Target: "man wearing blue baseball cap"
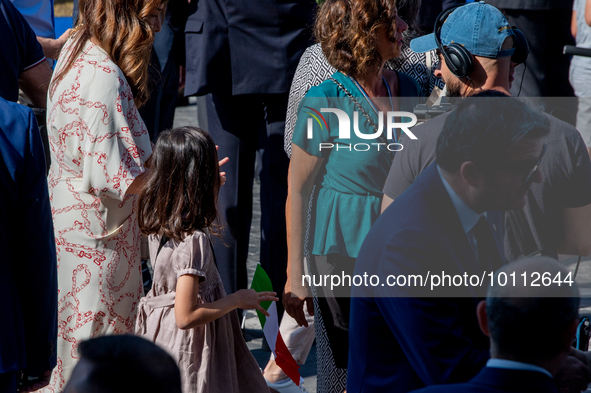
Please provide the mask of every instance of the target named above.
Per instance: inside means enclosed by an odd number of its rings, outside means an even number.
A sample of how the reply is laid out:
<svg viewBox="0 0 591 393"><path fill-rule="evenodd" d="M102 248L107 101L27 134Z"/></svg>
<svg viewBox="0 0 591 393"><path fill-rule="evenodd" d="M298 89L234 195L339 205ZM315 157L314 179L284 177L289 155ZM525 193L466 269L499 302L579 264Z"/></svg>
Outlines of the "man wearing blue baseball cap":
<svg viewBox="0 0 591 393"><path fill-rule="evenodd" d="M591 237L584 235L591 232L591 167L584 143L578 131L573 126L548 115L550 127L547 157L540 168L544 178L543 182L532 184L525 209L507 215L505 242L505 257L510 261L538 252L557 259L559 253L569 255L587 255L591 253ZM515 66L525 61L529 50L525 36L517 28L511 28L503 14L496 8L483 2L479 2L449 9L443 12L438 19L434 33L411 40L411 48L418 52L439 49L441 60L440 70L435 73L445 81L448 96L467 97L484 90L496 90L509 94ZM449 114L445 113L412 129L418 141L407 140L402 151L396 154L383 190L382 212L413 183L416 178L435 160L435 148L437 139Z"/></svg>
<svg viewBox="0 0 591 393"><path fill-rule="evenodd" d="M510 84L512 80L511 61L523 56L526 49L516 45L518 32L513 29L499 10L483 2L478 2L463 6L453 7L445 11L439 16L433 33L411 40L411 49L416 52L422 53L437 49L441 59L441 67L439 73L445 82L447 89L447 96L455 97L473 95L479 91L493 89L509 93Z"/></svg>

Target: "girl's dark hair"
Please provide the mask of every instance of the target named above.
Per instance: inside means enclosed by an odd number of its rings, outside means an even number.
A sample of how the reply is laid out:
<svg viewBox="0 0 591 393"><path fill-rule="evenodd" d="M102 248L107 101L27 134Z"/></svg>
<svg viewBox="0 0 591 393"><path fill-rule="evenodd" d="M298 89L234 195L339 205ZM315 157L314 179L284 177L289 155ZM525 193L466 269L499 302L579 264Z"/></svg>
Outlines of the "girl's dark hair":
<svg viewBox="0 0 591 393"><path fill-rule="evenodd" d="M209 229L213 233L219 236L219 225L215 223L217 216L216 203L220 184L218 158L214 141L206 132L198 128L187 126L161 132L158 137L152 157L152 168L146 185L139 195L139 206L138 219L141 232L145 234L159 234L181 242L185 236L197 230Z"/></svg>

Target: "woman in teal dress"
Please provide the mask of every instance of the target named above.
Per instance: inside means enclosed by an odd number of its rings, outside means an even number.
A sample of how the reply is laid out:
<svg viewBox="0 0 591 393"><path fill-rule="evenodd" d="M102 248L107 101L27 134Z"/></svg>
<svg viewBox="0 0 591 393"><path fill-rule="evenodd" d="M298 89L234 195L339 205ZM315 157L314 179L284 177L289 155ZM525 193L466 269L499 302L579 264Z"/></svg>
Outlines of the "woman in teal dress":
<svg viewBox="0 0 591 393"><path fill-rule="evenodd" d="M383 187L392 162L394 151L402 148L400 131L391 133L391 139L387 139L387 112L406 111L411 113L420 91L418 84L407 75L384 69L385 62L401 53L402 33L408 26L398 17L395 2L391 0L328 0L321 8L317 17L315 29L316 36L329 63L338 70L330 79L311 89L301 103L293 136L290 176L291 222L291 241L287 288L291 287L291 295L302 301L309 296L301 278L304 273L304 239L306 229L309 225L310 273L318 278L325 275L353 276L354 263L364 238L379 215ZM318 365L318 393L333 392L342 393L346 385L350 284L331 288L331 282L321 286L316 281L314 296ZM339 127L339 114L321 109L334 108L344 111L350 119L349 135ZM313 186L316 190L310 205ZM309 207L311 220L306 220ZM353 112L359 112L356 120ZM405 120L394 118L399 123Z"/></svg>

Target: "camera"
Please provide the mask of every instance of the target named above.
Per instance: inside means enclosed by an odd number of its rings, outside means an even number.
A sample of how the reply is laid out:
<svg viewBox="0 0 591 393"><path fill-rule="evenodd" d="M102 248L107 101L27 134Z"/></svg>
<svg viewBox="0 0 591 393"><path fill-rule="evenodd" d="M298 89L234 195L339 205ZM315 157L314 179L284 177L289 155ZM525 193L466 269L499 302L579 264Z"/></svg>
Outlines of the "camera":
<svg viewBox="0 0 591 393"><path fill-rule="evenodd" d="M419 121L423 121L428 120L450 111L455 107L452 103L443 103L439 105L434 105L430 107L425 104L420 104L416 105L413 111Z"/></svg>

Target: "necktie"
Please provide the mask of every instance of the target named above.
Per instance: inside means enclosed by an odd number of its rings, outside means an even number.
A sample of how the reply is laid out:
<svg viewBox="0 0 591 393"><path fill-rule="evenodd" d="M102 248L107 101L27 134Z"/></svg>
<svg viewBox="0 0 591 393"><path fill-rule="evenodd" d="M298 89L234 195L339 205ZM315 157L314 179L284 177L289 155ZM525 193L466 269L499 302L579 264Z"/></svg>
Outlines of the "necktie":
<svg viewBox="0 0 591 393"><path fill-rule="evenodd" d="M503 265L503 260L501 256L492 232L485 216L481 216L478 222L473 229L473 233L476 239L477 245L477 251L478 263L481 270L494 271Z"/></svg>

